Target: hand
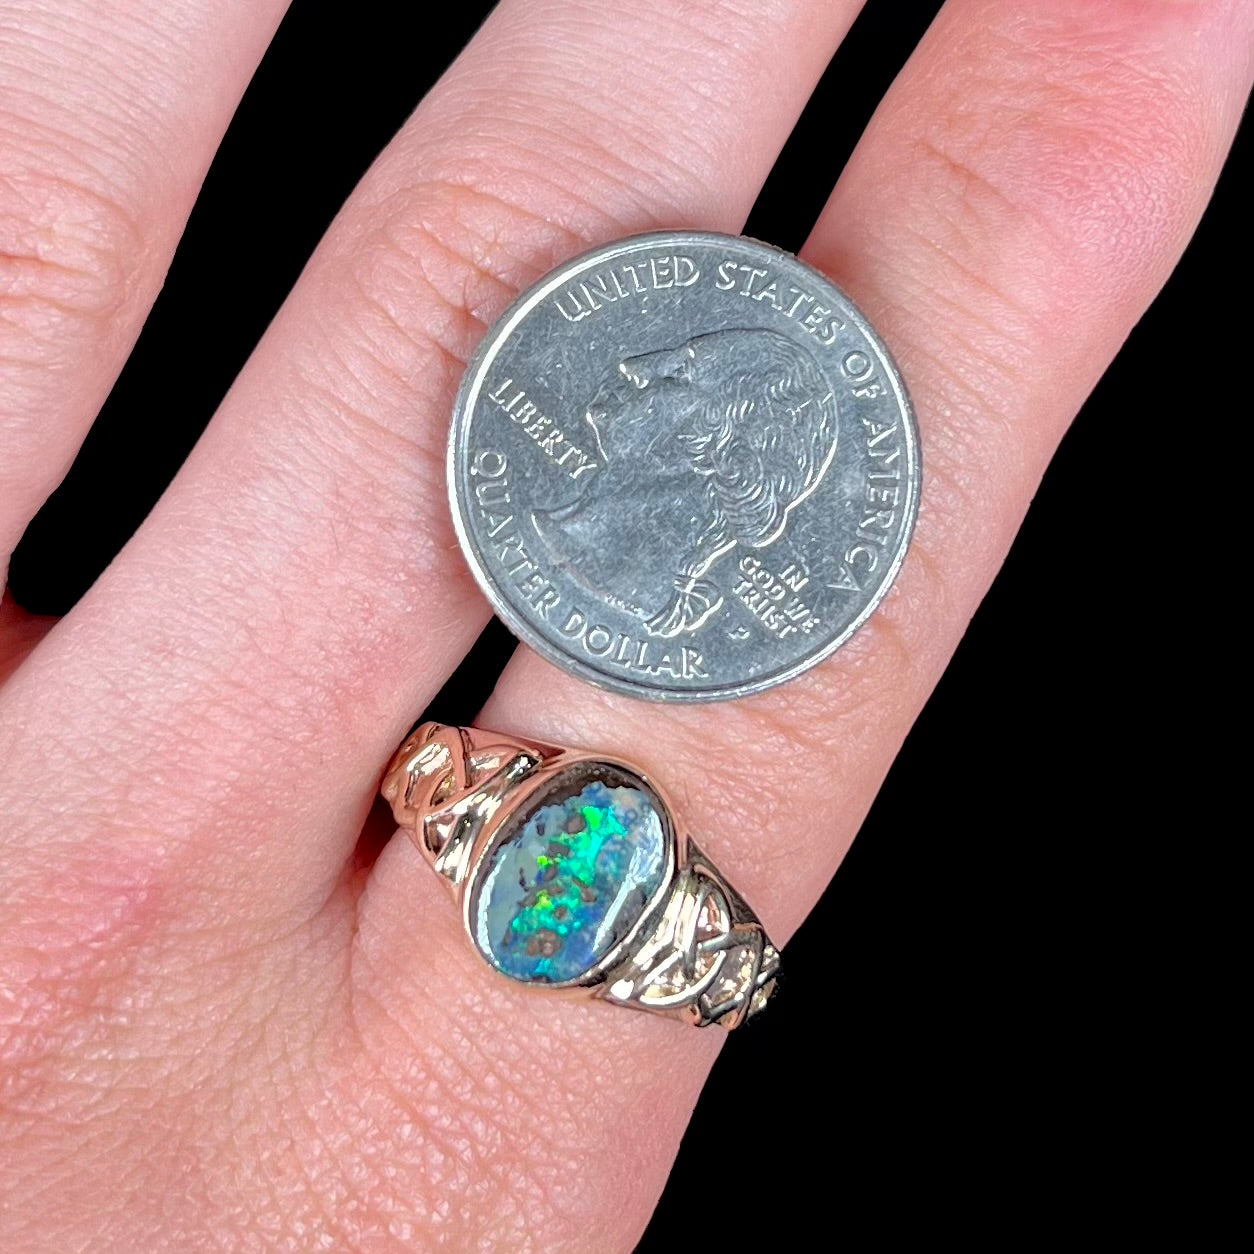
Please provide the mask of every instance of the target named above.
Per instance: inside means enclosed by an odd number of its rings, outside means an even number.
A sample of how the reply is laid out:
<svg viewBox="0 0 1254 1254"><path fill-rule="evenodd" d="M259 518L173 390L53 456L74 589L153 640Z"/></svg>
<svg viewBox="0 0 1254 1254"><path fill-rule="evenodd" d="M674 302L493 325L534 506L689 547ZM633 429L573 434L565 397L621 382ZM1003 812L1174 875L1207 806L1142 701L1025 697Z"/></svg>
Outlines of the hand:
<svg viewBox="0 0 1254 1254"><path fill-rule="evenodd" d="M512 0L366 176L168 494L109 571L22 663L45 627L6 604L2 647L16 670L0 697L5 1108L3 1249L390 1248L627 1249L647 1219L718 1040L604 1006L560 1005L494 981L467 950L445 896L403 839L372 863L354 853L384 759L474 639L487 615L454 550L443 501L441 445L460 363L513 292L585 244L661 224L736 230L855 4L586 4ZM1248 87L1250 22L1239 5L954 0L891 92L813 233L805 254L849 290L895 350L920 414L927 480L918 535L896 590L854 642L810 678L739 704L674 711L593 693L523 653L505 671L482 724L625 753L672 781L721 864L780 939L796 926L841 858L893 754L1000 561L1057 437L1178 255L1204 204ZM74 453L142 322L216 141L281 8L270 0L125 1L102 24L95 4L1 4L0 182L0 538L6 553ZM767 746L738 824L728 827L716 782L746 738ZM799 797L790 784L797 756L831 779L830 797ZM788 1000L806 1014L812 989L792 987ZM737 1188L719 1163L711 1183Z"/></svg>

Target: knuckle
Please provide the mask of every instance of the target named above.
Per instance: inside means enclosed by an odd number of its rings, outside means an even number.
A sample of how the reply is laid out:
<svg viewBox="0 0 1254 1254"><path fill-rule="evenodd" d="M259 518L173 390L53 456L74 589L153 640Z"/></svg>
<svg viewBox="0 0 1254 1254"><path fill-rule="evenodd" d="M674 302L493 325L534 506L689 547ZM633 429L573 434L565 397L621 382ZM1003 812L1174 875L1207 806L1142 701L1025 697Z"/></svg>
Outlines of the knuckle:
<svg viewBox="0 0 1254 1254"><path fill-rule="evenodd" d="M21 168L20 161L3 161L9 171L0 174L0 332L10 342L9 349L21 358L30 354L10 337L33 339L41 350L61 351L63 338L112 336L119 312L130 302L138 271L145 260L145 234L142 224L118 199L90 186L90 180Z"/></svg>
<svg viewBox="0 0 1254 1254"><path fill-rule="evenodd" d="M425 477L442 466L446 407L473 349L489 324L518 292L574 246L575 236L512 202L466 184L437 180L404 187L367 209L371 224L334 249L316 281L334 295L318 330L311 369L318 386L341 410L352 438L400 457Z"/></svg>
<svg viewBox="0 0 1254 1254"><path fill-rule="evenodd" d="M886 120L906 159L899 163L909 214L889 213L871 229L871 251L901 297L894 302L897 350L925 425L925 520L929 532L943 533L951 552L972 538L992 492L1010 515L1035 485L1044 455L1032 418L1048 412L1047 391L1058 387L1043 368L1064 353L1092 357L1094 332L1107 312L1123 320L1157 266L1177 250L1201 202L1213 156L1213 113L1201 95L1202 80L1153 48L1145 23L1061 22L1051 5L992 25L992 31L921 91L900 94ZM1059 411L1052 422L1060 426L1071 414Z"/></svg>
<svg viewBox="0 0 1254 1254"><path fill-rule="evenodd" d="M568 233L510 201L467 184L438 180L413 186L388 198L376 211L374 223L344 263L354 306L350 314L373 361L403 381L412 381L416 354L426 363L433 357L460 369L486 328L513 296L575 242Z"/></svg>
<svg viewBox="0 0 1254 1254"><path fill-rule="evenodd" d="M332 236L325 256L308 276L317 289L311 333L298 350L304 412L299 424L323 491L366 498L342 513L369 526L391 526L389 509L397 496L431 502L431 517L422 526L427 543L444 546L450 542L444 511L429 488L443 479L448 407L471 353L487 327L518 292L583 242L583 236L503 195L484 189L488 181L468 166L464 182L439 177L408 184L358 208L365 228L346 223Z"/></svg>
<svg viewBox="0 0 1254 1254"><path fill-rule="evenodd" d="M1194 213L1204 172L1212 158L1210 113L1200 79L1169 68L1169 60L1146 48L1146 36L1138 23L1064 22L1047 8L1000 27L1001 33L978 60L970 59L947 79L940 102L914 119L914 176L929 194L915 201L937 229L939 241L961 256L974 240L1002 232L1014 237L1021 260L1029 243L1049 267L1085 268L1142 260L1146 247L1174 246Z"/></svg>

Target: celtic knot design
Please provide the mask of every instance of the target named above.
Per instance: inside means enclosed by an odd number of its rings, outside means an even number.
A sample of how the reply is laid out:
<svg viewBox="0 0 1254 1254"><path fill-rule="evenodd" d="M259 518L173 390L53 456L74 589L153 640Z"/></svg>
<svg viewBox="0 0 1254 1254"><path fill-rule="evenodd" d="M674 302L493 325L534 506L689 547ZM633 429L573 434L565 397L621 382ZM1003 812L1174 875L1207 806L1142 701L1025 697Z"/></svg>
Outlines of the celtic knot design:
<svg viewBox="0 0 1254 1254"><path fill-rule="evenodd" d="M620 972L615 972L604 996L620 1004L675 1014L701 1027L717 1023L730 1030L761 1009L773 990L780 957L749 909L690 840L688 865L677 874L660 921Z"/></svg>
<svg viewBox="0 0 1254 1254"><path fill-rule="evenodd" d="M476 838L518 782L540 766L540 755L515 745L501 744L475 748L466 729L426 722L409 737L396 754L380 788L399 825L410 829L436 871L455 885L460 885L469 870L469 859Z"/></svg>

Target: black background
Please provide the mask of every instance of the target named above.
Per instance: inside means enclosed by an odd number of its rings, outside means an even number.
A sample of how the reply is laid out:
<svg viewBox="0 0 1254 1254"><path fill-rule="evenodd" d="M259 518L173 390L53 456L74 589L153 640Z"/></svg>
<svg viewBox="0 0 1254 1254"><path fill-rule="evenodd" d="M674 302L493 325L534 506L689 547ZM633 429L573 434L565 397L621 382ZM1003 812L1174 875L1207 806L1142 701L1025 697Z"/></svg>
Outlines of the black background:
<svg viewBox="0 0 1254 1254"><path fill-rule="evenodd" d="M1189 1000L1174 921L1189 878L1174 814L1208 789L1187 702L1229 643L1193 625L1225 581L1215 502L1229 473L1228 413L1249 403L1225 374L1212 329L1215 293L1248 270L1233 162L1194 245L1075 423L1041 488L1013 553L906 745L842 870L786 954L787 977L768 1016L729 1041L698 1109L642 1251L672 1250L713 1238L731 1248L768 1226L783 1243L809 1245L816 1232L886 1240L906 1224L992 1235L1007 1212L1038 1230L1102 1183L1109 1162L1155 1121L1139 1100L1157 1015ZM297 0L224 142L147 330L69 478L34 523L11 565L14 595L32 610L67 610L135 528L190 448L342 199L489 9L481 0L441 8L438 24L388 0ZM880 1L860 18L784 154L746 230L788 248L799 246L872 109L938 5ZM512 642L495 626L436 704L438 717L470 720Z"/></svg>

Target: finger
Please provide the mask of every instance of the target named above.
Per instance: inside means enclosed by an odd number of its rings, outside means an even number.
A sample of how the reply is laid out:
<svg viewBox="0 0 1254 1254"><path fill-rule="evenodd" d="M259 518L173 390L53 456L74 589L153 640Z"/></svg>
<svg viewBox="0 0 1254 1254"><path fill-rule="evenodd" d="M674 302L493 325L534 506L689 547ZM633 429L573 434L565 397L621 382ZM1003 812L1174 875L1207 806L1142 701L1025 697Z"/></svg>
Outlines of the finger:
<svg viewBox="0 0 1254 1254"><path fill-rule="evenodd" d="M586 243L667 222L738 227L857 4L695 2L691 3L507 0L369 173L350 201L170 493L115 565L19 670L2 696L9 724L26 729L17 753L30 765L57 754L67 730L49 711L74 705L75 742L93 746L78 787L105 803L117 774L170 778L194 761L196 785L182 800L167 787L128 796L137 841L174 829L205 833L202 855L221 868L221 894L242 914L262 895L284 912L311 909L338 880L370 799L378 766L482 628L487 611L457 555L444 497L443 454L449 407L464 361L488 322L520 287ZM46 841L47 816L27 805L13 842ZM101 674L126 675L123 692L101 686Z"/></svg>
<svg viewBox="0 0 1254 1254"><path fill-rule="evenodd" d="M23 528L64 473L138 334L161 283L191 205L230 116L284 9L286 0L129 0L104 6L89 0L0 0L0 397L0 579Z"/></svg>
<svg viewBox="0 0 1254 1254"><path fill-rule="evenodd" d="M919 409L925 474L924 499L916 538L895 590L850 645L802 681L717 709L650 705L591 691L522 649L478 721L491 728L625 756L674 788L703 847L752 903L773 935L786 938L808 909L845 851L903 736L1000 561L1057 437L1128 329L1161 284L1200 215L1249 85L1251 17L1234 5L1101 5L1058 0L1026 10L1005 0L952 0L894 87L841 181L806 250L866 308L895 351ZM636 1180L638 1192L598 1211L606 1248L629 1248L661 1185L715 1043L610 1007L557 1005L490 975L465 941L456 911L438 912L445 891L405 840L395 840L377 863L360 912L358 980L363 1004L387 1008L376 1030L426 1041L425 1064L434 1076L463 1040L475 1041L476 1065L521 1104L536 1091L539 1059L551 1112L563 1094L579 1119L533 1118L522 1133L503 1120L478 1139L489 1172L522 1161L543 1230L577 1249L576 1207L567 1165L580 1162L579 1197L615 1198L616 1181ZM467 1220L467 1244L503 1219L489 1206ZM441 1130L465 1108L453 1094ZM474 1139L469 1116L451 1128ZM823 995L793 987L792 999ZM369 1013L356 1022L370 1037Z"/></svg>

